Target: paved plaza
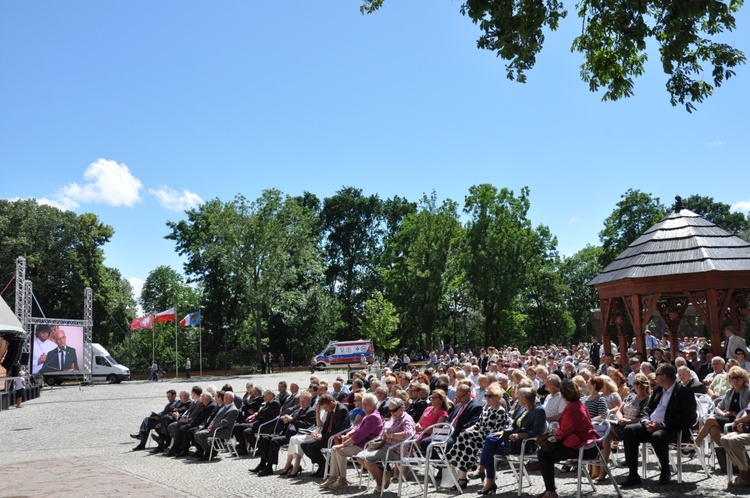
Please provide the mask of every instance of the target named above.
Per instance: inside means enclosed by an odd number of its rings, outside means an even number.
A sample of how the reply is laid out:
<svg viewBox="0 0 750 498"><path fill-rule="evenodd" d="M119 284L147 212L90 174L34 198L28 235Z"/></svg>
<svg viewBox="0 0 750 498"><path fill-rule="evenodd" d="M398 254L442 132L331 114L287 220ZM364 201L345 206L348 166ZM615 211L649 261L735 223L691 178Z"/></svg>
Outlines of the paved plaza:
<svg viewBox="0 0 750 498"><path fill-rule="evenodd" d="M205 387L212 382L219 387L228 381L241 394L247 381L274 389L279 380L296 381L305 387L310 379L306 372L297 373L159 382L134 381L116 385L100 385L80 388L74 385L43 389L42 397L25 403L23 408L0 412L0 497L45 496L49 497L114 496L147 496L152 497L181 496L218 497L243 496L289 497L338 496L372 496L372 481L368 490L355 487L330 492L318 490L318 481L309 477L309 463L303 478L256 477L247 471L258 463L257 458L223 456L220 460L208 463L189 458L176 459L157 454L130 451L137 444L128 435L137 431L142 419L153 410L160 411L166 402L166 389L187 390L195 383ZM655 485L656 469L651 470L651 478L643 488L623 490L624 497L689 496L707 496L720 497L750 494L750 489L727 490L725 476L713 476L709 479L697 472L700 467L694 459L685 463L684 483L661 486ZM498 475L499 494L509 497L516 496L514 479L507 471ZM575 478L573 474L559 474L558 479L559 495L575 496ZM532 487L524 492L524 496L535 496L543 491L541 476L532 472ZM614 488L608 484L597 484L596 496L615 497ZM413 484L403 490L405 496L420 496L422 490ZM480 488L478 481L473 481L464 494L475 495ZM458 496L456 491L434 492L430 487L431 496ZM393 485L385 492L385 496L395 497L397 486ZM349 481L356 485L355 470L350 470ZM334 374L321 374L322 378L333 381ZM624 469L617 468L614 472L620 480ZM591 491L587 484L583 491Z"/></svg>

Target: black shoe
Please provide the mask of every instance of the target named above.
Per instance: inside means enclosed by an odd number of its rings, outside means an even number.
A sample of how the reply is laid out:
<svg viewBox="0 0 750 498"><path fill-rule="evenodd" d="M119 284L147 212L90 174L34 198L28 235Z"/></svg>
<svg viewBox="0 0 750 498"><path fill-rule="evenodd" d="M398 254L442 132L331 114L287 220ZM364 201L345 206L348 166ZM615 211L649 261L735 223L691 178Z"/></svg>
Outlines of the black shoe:
<svg viewBox="0 0 750 498"><path fill-rule="evenodd" d="M157 447L151 450L151 453L157 454L155 453L161 453L164 449L164 447L162 446L157 446Z"/></svg>
<svg viewBox="0 0 750 498"><path fill-rule="evenodd" d="M134 439L139 440L141 439L141 437L140 433L136 434L130 434L130 437Z"/></svg>
<svg viewBox="0 0 750 498"><path fill-rule="evenodd" d="M290 469L290 471L287 475L291 478L299 476L302 472L303 470L301 466L297 471L298 472L292 472Z"/></svg>
<svg viewBox="0 0 750 498"><path fill-rule="evenodd" d="M628 476L624 481L620 483L620 487L625 488L634 487L642 485L642 481L640 477L638 476Z"/></svg>
<svg viewBox="0 0 750 498"><path fill-rule="evenodd" d="M658 480L658 484L661 485L666 485L670 484L671 480L671 474L668 470L667 472L662 472Z"/></svg>
<svg viewBox="0 0 750 498"><path fill-rule="evenodd" d="M145 450L146 448L144 444L140 444L138 445L131 450L133 451L138 451Z"/></svg>
<svg viewBox="0 0 750 498"><path fill-rule="evenodd" d="M162 439L159 435L154 433L155 434L151 434L151 439L159 445L162 445L163 443Z"/></svg>
<svg viewBox="0 0 750 498"><path fill-rule="evenodd" d="M263 470L266 466L267 465L263 462L261 462L254 468L249 470L252 472L257 473L258 473Z"/></svg>
<svg viewBox="0 0 750 498"><path fill-rule="evenodd" d="M497 485L493 483L489 488L481 490L477 493L479 495L496 494L497 489Z"/></svg>
<svg viewBox="0 0 750 498"><path fill-rule="evenodd" d="M311 477L314 478L323 478L324 476L324 471L322 466L319 466L319 469L315 472L311 474Z"/></svg>
<svg viewBox="0 0 750 498"><path fill-rule="evenodd" d="M260 477L269 476L273 474L273 470L267 466L259 472L258 473L257 475Z"/></svg>
<svg viewBox="0 0 750 498"><path fill-rule="evenodd" d="M192 455L193 457L198 459L202 458L205 454L204 452L197 452Z"/></svg>

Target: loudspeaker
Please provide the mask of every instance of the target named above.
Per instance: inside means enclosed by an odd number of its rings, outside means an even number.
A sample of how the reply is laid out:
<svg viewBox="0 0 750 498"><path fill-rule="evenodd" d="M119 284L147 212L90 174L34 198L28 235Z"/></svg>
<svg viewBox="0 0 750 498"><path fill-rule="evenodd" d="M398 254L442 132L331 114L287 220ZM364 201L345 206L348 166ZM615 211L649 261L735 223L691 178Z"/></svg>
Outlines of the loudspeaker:
<svg viewBox="0 0 750 498"><path fill-rule="evenodd" d="M20 360L19 362L21 366L27 366L29 362L29 353L22 353L20 356Z"/></svg>

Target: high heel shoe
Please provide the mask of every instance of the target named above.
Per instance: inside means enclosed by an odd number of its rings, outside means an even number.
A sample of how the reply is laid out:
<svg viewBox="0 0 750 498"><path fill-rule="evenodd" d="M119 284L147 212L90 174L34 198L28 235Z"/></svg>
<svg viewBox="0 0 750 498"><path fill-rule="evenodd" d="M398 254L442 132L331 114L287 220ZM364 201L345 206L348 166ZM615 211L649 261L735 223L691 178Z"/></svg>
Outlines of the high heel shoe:
<svg viewBox="0 0 750 498"><path fill-rule="evenodd" d="M485 472L483 471L479 471L477 472L469 473L468 476L469 479L477 479L484 480L485 478Z"/></svg>
<svg viewBox="0 0 750 498"><path fill-rule="evenodd" d="M497 488L497 486L494 482L490 487L486 489L481 490L476 494L481 495L496 494Z"/></svg>
<svg viewBox="0 0 750 498"><path fill-rule="evenodd" d="M468 479L464 478L460 478L457 480L458 484L458 488L463 489L467 487L469 482ZM458 490L456 486L453 487L454 490Z"/></svg>
<svg viewBox="0 0 750 498"><path fill-rule="evenodd" d="M291 472L286 475L291 478L296 477L302 472L303 468L301 467L295 472Z"/></svg>
<svg viewBox="0 0 750 498"><path fill-rule="evenodd" d="M291 471L292 467L291 466L289 467L281 470L278 475L281 477L283 476L284 477L288 476Z"/></svg>

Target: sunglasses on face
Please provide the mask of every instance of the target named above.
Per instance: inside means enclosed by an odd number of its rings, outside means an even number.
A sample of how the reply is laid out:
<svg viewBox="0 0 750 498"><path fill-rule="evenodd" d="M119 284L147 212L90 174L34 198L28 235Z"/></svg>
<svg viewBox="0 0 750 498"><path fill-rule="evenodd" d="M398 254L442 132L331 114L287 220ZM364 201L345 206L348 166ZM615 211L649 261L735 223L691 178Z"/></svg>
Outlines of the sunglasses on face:
<svg viewBox="0 0 750 498"><path fill-rule="evenodd" d="M484 397L488 399L495 398L498 396L494 394L488 394Z"/></svg>
<svg viewBox="0 0 750 498"><path fill-rule="evenodd" d="M740 380L743 378L739 376L730 376L729 379L732 380Z"/></svg>

